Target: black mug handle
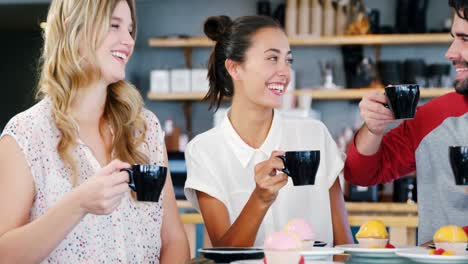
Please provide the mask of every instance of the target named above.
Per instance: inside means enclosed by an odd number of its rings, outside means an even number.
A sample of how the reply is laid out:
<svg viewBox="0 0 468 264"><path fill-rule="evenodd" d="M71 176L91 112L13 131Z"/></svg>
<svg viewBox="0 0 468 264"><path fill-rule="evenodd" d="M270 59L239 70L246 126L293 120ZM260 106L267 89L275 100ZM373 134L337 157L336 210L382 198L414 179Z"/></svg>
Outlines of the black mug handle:
<svg viewBox="0 0 468 264"><path fill-rule="evenodd" d="M387 108L390 109L389 104L388 106L388 102L387 103L383 103L382 105ZM382 93L385 95L383 96L386 96L386 92ZM388 101L388 99L386 100Z"/></svg>
<svg viewBox="0 0 468 264"><path fill-rule="evenodd" d="M136 191L136 188L134 178L133 172L131 168L123 168L125 169L121 169L120 171L124 171L128 172L129 176L129 181L128 186L134 191Z"/></svg>
<svg viewBox="0 0 468 264"><path fill-rule="evenodd" d="M284 165L284 167L281 171L287 175L290 176L290 172L286 165L286 156L284 155L279 155L281 156L276 156L281 159Z"/></svg>

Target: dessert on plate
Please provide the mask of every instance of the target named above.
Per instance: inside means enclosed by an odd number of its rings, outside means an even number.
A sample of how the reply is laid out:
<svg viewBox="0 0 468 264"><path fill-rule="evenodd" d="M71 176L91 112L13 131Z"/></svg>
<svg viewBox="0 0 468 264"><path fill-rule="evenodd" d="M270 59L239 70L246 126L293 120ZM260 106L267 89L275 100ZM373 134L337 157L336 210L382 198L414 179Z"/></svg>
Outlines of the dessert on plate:
<svg viewBox="0 0 468 264"><path fill-rule="evenodd" d="M433 240L435 244L436 249L430 251L430 254L439 255L468 255L466 250L468 243L468 237L466 233L463 228L455 225L447 225L439 228L433 236Z"/></svg>
<svg viewBox="0 0 468 264"><path fill-rule="evenodd" d="M303 247L301 239L293 233L289 233L284 231L278 231L280 232L275 232L267 236L264 242L265 263L270 264L280 264L289 263L296 264L300 262L301 258L301 251Z"/></svg>
<svg viewBox="0 0 468 264"><path fill-rule="evenodd" d="M313 247L314 245L316 235L315 234L313 230L311 225L305 220L302 218L294 218L296 219L291 219L287 224L284 229L287 232L296 234L302 240L304 249L309 249Z"/></svg>
<svg viewBox="0 0 468 264"><path fill-rule="evenodd" d="M389 237L386 227L382 221L378 220L371 220L361 225L361 226L355 237L358 241L361 248L386 248Z"/></svg>

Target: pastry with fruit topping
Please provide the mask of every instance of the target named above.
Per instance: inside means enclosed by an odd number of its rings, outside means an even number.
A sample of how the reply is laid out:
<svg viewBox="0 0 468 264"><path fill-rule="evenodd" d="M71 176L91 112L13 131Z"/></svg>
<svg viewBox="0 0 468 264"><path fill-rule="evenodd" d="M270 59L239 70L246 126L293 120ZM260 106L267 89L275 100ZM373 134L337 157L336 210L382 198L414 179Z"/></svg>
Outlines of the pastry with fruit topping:
<svg viewBox="0 0 468 264"><path fill-rule="evenodd" d="M359 242L359 246L363 248L385 248L387 244L389 236L386 227L382 221L378 220L371 220L361 225L361 226L357 234L356 233L356 238Z"/></svg>
<svg viewBox="0 0 468 264"><path fill-rule="evenodd" d="M301 241L302 239L304 249L308 249L314 246L315 238L315 234L312 228L312 227L305 219L301 218L294 218L296 219L291 219L288 223L284 228L286 232L293 233L300 237Z"/></svg>
<svg viewBox="0 0 468 264"><path fill-rule="evenodd" d="M436 255L444 255L442 254L448 255L452 254L457 255L468 255L466 250L468 243L468 237L464 229L458 226L454 225L446 225L448 226L443 226L437 230L433 237L434 242L436 247L436 250L429 252Z"/></svg>
<svg viewBox="0 0 468 264"><path fill-rule="evenodd" d="M264 242L265 263L272 264L294 263L299 263L301 256L301 251L303 248L301 239L295 234L283 231L275 232L267 236Z"/></svg>

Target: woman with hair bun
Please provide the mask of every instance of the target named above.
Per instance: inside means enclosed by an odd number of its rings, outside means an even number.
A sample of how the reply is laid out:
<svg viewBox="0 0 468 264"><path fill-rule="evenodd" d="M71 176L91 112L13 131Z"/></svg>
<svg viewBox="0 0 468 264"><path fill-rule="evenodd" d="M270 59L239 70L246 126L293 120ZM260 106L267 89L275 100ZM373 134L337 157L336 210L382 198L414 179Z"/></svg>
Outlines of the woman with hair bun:
<svg viewBox="0 0 468 264"><path fill-rule="evenodd" d="M278 23L266 16L245 16L232 21L228 16L215 16L207 19L204 25L205 34L216 43L209 60L208 77L211 86L205 98L210 101L210 108L218 109L224 97L232 98L230 109L221 124L210 130L195 137L186 148L186 154L188 176L185 186L185 195L201 213L213 246L262 246L266 234L282 229L291 218L303 218L314 226L318 240L325 241L329 246L352 242L338 176L343 168L344 155L340 152L325 126L320 121L286 120L275 108L279 107L289 82L291 65L293 60L287 36ZM321 151L321 163L313 186L292 186L291 180L281 171L284 162L278 157L286 151L297 149L317 149Z"/></svg>
<svg viewBox="0 0 468 264"><path fill-rule="evenodd" d="M158 202L139 202L132 196L128 185L129 175L119 171L135 163L167 166L167 157L162 129L156 116L144 108L142 99L135 87L125 81L125 67L134 50L136 32L135 5L134 0L53 0L50 6L44 38L41 75L38 87L40 100L36 105L12 118L3 131L0 138L0 263L184 263L189 257L188 244L177 209L170 175L168 175L162 194Z"/></svg>

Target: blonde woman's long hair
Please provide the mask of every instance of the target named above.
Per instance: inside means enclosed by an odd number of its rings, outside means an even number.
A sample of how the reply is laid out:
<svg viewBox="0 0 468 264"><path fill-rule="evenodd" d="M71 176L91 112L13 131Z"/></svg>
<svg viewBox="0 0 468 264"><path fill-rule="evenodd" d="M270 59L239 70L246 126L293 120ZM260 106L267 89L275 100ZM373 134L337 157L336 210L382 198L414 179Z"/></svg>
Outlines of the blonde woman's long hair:
<svg viewBox="0 0 468 264"><path fill-rule="evenodd" d="M47 19L47 24L44 34L44 46L41 60L42 66L38 88L38 99L46 96L51 99L53 107L53 117L62 136L57 147L58 153L72 172L71 181L75 187L77 183L75 162L72 157L71 152L76 145L78 129L70 112L71 104L78 90L101 78L95 52L105 38L110 27L110 22L113 11L120 1L126 1L130 7L133 24L132 36L135 40L136 32L135 0L52 0ZM148 163L148 158L136 148L145 140L146 126L141 114L143 106L143 101L137 89L132 85L124 81L119 81L108 86L104 117L109 123L114 132L113 149L114 157L130 163ZM87 48L80 53L80 45Z"/></svg>

